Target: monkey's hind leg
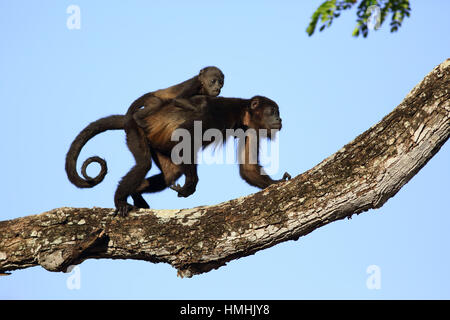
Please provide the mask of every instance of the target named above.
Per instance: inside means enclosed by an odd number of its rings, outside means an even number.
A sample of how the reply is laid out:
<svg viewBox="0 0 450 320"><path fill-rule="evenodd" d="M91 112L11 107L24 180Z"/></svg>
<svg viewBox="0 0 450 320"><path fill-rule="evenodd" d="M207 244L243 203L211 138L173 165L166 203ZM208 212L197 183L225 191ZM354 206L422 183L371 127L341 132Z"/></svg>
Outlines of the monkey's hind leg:
<svg viewBox="0 0 450 320"><path fill-rule="evenodd" d="M161 173L152 176L146 179L141 185L138 189L138 193L152 193L159 192L174 184L174 183L183 173L181 170L180 166L176 165L172 162L171 162L170 158L156 151L152 151L152 155L153 159L158 167L161 171Z"/></svg>
<svg viewBox="0 0 450 320"><path fill-rule="evenodd" d="M162 103L161 99L154 97L154 96L148 99L147 99L145 103L144 108L138 110L133 114L133 118L138 125L139 127L144 128L147 126L145 119L156 111L161 107Z"/></svg>
<svg viewBox="0 0 450 320"><path fill-rule="evenodd" d="M115 193L114 200L116 208L116 213L122 216L126 216L133 207L127 203L127 199L130 195L133 197L135 206L140 207L147 208L149 207L147 203L137 191L137 190L141 185L151 167L151 152L144 135L142 133L134 124L126 126L125 130L127 138L127 144L135 159L136 163L132 168L120 181Z"/></svg>
<svg viewBox="0 0 450 320"><path fill-rule="evenodd" d="M133 194L131 194L132 200L133 198L134 206L134 207L139 208L149 209L150 207L141 194L137 193Z"/></svg>

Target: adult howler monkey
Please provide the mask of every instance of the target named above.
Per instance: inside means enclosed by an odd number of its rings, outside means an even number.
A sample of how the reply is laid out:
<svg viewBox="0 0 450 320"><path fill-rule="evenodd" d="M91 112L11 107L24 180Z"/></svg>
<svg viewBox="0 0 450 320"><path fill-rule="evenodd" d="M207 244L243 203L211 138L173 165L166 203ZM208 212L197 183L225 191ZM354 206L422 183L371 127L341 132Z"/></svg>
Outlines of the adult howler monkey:
<svg viewBox="0 0 450 320"><path fill-rule="evenodd" d="M144 119L159 109L165 100L176 99L177 106L178 106L187 110L195 110L195 106L189 103L187 99L196 95L218 96L224 83L224 75L220 69L211 65L200 70L199 74L183 82L173 86L144 94L133 102L126 113L132 115L134 119L139 126L145 126L145 122ZM140 109L143 105L145 107Z"/></svg>
<svg viewBox="0 0 450 320"><path fill-rule="evenodd" d="M194 192L198 181L197 172L197 166L194 162L188 163L175 164L170 157L172 148L177 142L171 140L172 133L179 128L189 129L192 137L194 121L202 121L202 127L204 131L213 127L224 133L226 129L256 129L256 142L249 137L244 137L245 145L240 156L244 160L239 165L241 177L250 184L263 189L269 185L291 178L286 172L281 180L274 180L264 173L258 161L251 163L249 157L251 143L258 143L259 137L259 129L269 129L267 137L271 138L270 129L281 130L281 120L277 104L270 99L260 96L256 96L250 99L246 99L198 96L189 99L189 103L195 106L195 110L180 109L174 100L165 101L159 109L143 119L144 128L140 132L136 131L127 132L127 140L134 139L140 143L134 143L130 149L135 156L136 164L121 180L116 191L114 199L117 212L124 217L132 207L127 202L127 197L132 195L136 207L149 207L142 197L142 193L151 193L161 191L170 186L178 192L179 196L187 197ZM88 140L100 132L112 129L127 129L127 123L126 116L111 116L94 121L80 133L74 141L66 157L66 171L71 182L82 188L92 187L101 182L106 174L106 162L98 157L92 157L86 160L83 166L83 171L90 162L98 162L101 166L101 171L97 177L93 178L88 177L83 173L86 179L82 179L76 171L76 162L81 149ZM151 158L160 169L162 173L144 179L151 166ZM185 183L182 187L173 184L184 173L186 177ZM198 150L192 140L192 158ZM211 143L204 141L203 147Z"/></svg>

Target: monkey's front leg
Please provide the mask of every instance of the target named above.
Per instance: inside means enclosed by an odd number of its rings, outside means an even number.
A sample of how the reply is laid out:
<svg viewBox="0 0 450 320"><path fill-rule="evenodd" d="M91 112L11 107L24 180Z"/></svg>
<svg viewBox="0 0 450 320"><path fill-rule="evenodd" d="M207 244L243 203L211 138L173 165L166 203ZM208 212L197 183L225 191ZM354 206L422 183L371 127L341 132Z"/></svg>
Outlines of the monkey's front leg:
<svg viewBox="0 0 450 320"><path fill-rule="evenodd" d="M185 175L185 182L183 186L182 187L178 184L174 184L170 186L171 189L177 191L178 193L178 197L187 197L193 194L196 190L196 186L199 180L198 178L197 171L197 166L196 164L192 164L190 165L181 165L183 166L183 170L182 170Z"/></svg>

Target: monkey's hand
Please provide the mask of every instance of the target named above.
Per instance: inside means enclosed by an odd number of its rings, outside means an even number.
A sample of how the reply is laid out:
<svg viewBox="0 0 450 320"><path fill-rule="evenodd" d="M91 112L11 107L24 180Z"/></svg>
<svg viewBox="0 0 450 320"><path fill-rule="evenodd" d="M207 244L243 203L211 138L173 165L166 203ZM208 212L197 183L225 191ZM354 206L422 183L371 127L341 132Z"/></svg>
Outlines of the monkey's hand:
<svg viewBox="0 0 450 320"><path fill-rule="evenodd" d="M197 187L193 184L186 184L182 187L178 184L174 184L170 186L171 189L178 192L178 197L187 197L191 195L195 192L196 188Z"/></svg>
<svg viewBox="0 0 450 320"><path fill-rule="evenodd" d="M285 172L283 176L280 180L277 181L280 182L286 181L291 179L291 175L289 173Z"/></svg>

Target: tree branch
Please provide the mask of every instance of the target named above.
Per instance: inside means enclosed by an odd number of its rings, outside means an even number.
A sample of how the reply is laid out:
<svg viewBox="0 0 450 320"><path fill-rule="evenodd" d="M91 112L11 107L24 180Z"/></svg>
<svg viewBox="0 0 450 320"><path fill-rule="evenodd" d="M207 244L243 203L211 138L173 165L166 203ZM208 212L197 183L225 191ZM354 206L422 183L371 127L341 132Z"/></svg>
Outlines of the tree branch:
<svg viewBox="0 0 450 320"><path fill-rule="evenodd" d="M417 173L432 157L448 139L450 134L450 58L437 67L407 95L403 102L377 124L313 168L287 182L276 184L257 193L216 205L179 210L140 210L125 218L112 217L113 210L100 208L59 208L41 214L0 222L0 273L40 265L50 271L65 271L69 265L77 264L89 258L135 259L153 262L166 262L177 268L179 275L188 277L215 269L234 259L246 256L284 241L297 239L326 224L371 209L380 207Z"/></svg>

